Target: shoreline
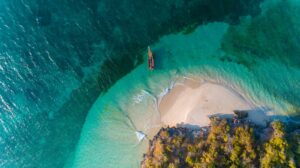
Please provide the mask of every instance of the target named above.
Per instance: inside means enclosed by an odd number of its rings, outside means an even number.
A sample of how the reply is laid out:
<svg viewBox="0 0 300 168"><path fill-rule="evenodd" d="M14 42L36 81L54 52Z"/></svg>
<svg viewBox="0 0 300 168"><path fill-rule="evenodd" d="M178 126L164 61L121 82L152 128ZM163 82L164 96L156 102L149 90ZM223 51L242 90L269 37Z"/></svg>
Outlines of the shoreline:
<svg viewBox="0 0 300 168"><path fill-rule="evenodd" d="M185 78L183 83L175 84L165 95L160 98L158 105L158 109L161 116L161 121L163 125L171 127L180 125L201 127L208 126L210 122L209 117L212 116L217 116L223 118L228 118L234 116L234 110L246 110L249 114L248 119L252 122L259 125L264 125L268 122L269 118L266 113L270 111L270 109L255 106L249 101L241 94L232 88L228 88L228 86L221 84L210 82L197 81L197 80Z"/></svg>

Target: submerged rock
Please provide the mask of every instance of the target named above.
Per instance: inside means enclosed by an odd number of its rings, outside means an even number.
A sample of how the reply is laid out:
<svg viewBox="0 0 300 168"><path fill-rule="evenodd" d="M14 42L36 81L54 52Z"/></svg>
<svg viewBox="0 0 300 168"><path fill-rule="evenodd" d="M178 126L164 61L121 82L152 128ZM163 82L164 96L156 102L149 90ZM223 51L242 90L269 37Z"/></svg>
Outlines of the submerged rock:
<svg viewBox="0 0 300 168"><path fill-rule="evenodd" d="M240 119L243 119L248 117L248 111L244 110L234 110L234 114Z"/></svg>

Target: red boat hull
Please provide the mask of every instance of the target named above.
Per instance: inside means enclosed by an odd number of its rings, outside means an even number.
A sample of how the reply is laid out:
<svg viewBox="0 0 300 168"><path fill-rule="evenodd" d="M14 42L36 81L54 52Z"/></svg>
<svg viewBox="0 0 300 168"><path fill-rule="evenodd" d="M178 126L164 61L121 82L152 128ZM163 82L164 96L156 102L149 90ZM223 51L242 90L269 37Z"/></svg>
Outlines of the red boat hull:
<svg viewBox="0 0 300 168"><path fill-rule="evenodd" d="M154 70L154 61L153 54L149 46L148 47L148 66L150 70Z"/></svg>

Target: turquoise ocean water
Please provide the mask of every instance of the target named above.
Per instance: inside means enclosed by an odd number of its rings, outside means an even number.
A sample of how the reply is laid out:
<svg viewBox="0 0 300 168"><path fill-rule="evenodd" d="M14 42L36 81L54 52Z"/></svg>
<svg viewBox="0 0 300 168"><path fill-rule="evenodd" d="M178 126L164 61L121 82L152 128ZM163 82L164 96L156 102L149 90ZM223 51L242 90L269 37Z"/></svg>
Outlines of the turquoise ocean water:
<svg viewBox="0 0 300 168"><path fill-rule="evenodd" d="M300 111L300 3L296 0L253 0L249 1L227 0L175 0L145 2L133 0L116 1L118 0L0 0L0 163L0 167L124 167L138 167L148 142L137 140L136 131L142 131L146 134L156 130L161 126L157 109L157 104L164 93L176 83L180 83L184 78L188 78L225 84L237 90L257 106L267 113L269 109L273 111L274 118L281 118L287 120L295 120ZM156 71L149 72L145 62L147 45L152 46L156 59Z"/></svg>

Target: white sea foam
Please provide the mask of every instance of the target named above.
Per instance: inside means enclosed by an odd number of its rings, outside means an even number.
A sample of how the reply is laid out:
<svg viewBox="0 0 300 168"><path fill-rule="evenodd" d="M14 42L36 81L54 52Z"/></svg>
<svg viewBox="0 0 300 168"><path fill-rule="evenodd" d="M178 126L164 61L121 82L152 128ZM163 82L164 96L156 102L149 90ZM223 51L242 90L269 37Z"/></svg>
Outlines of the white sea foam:
<svg viewBox="0 0 300 168"><path fill-rule="evenodd" d="M137 131L135 132L137 137L138 141L142 141L146 136L143 132L139 131Z"/></svg>
<svg viewBox="0 0 300 168"><path fill-rule="evenodd" d="M144 97L147 95L146 91L142 90L141 91L141 92L133 97L133 102L137 104L143 101Z"/></svg>

